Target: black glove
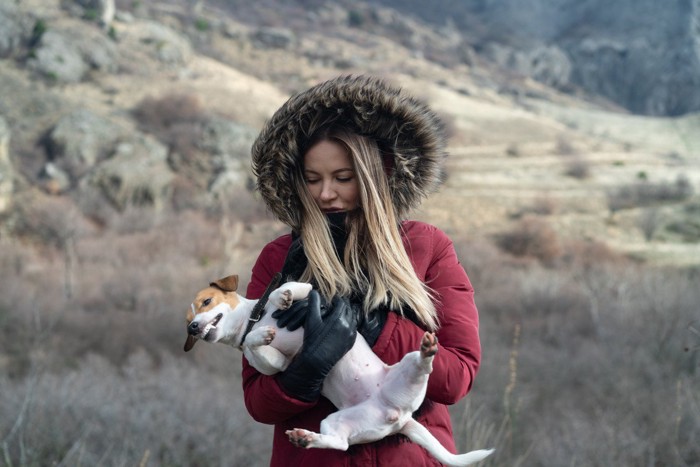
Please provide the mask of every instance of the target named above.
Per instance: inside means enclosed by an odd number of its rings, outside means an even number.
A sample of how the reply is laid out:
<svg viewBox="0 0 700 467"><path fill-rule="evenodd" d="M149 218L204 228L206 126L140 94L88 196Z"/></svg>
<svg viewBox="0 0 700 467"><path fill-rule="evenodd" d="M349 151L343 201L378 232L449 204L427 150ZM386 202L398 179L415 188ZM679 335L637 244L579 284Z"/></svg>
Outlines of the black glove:
<svg viewBox="0 0 700 467"><path fill-rule="evenodd" d="M389 310L386 306L382 306L370 312L366 318L360 304L356 302L349 302L358 317L358 325L357 330L365 339L371 348L374 346L386 322ZM272 313L272 317L276 319L278 328L285 328L291 332L301 327L304 323L308 309L308 298L294 302L287 310L277 310Z"/></svg>
<svg viewBox="0 0 700 467"><path fill-rule="evenodd" d="M277 328L285 328L290 332L294 331L303 325L306 320L306 316L309 309L309 303L310 299L307 296L307 298L296 301L287 309L277 309L272 313L271 317L277 320ZM326 309L322 310L327 312Z"/></svg>
<svg viewBox="0 0 700 467"><path fill-rule="evenodd" d="M311 402L319 397L323 381L332 368L354 344L356 338L358 317L356 311L347 299L335 296L323 314L319 293L312 289L309 295L305 313L304 328L304 341L300 352L285 371L277 375L277 380L287 394L302 401Z"/></svg>

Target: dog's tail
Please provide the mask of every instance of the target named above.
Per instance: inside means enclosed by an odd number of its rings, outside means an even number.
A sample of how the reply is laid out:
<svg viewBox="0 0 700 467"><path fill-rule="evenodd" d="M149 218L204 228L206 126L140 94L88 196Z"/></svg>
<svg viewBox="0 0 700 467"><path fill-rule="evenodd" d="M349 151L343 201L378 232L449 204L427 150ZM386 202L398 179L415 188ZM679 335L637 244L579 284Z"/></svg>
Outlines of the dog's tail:
<svg viewBox="0 0 700 467"><path fill-rule="evenodd" d="M491 454L494 450L492 449L472 451L464 454L455 454L451 453L443 446L439 442L424 426L414 419L410 419L400 432L408 437L414 442L424 448L440 462L446 465L457 467L466 466L482 460Z"/></svg>

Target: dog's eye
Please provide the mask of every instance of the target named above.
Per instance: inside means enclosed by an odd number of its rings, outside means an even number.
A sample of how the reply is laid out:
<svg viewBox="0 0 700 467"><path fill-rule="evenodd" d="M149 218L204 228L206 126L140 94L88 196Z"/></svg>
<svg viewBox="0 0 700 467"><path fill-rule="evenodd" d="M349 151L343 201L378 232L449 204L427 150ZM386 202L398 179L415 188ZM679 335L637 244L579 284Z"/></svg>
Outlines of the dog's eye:
<svg viewBox="0 0 700 467"><path fill-rule="evenodd" d="M208 298L203 301L202 306L208 306L211 302L212 299L210 298Z"/></svg>

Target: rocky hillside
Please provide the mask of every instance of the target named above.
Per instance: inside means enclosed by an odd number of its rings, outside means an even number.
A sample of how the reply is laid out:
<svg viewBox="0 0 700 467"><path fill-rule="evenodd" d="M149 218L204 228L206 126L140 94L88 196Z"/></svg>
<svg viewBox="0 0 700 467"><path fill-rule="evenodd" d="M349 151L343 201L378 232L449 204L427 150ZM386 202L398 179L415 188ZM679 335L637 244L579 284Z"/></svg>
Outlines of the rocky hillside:
<svg viewBox="0 0 700 467"><path fill-rule="evenodd" d="M418 6L411 13L363 2L185 1L142 2L95 0L0 0L0 208L3 236L31 236L25 207L39 200L55 198L75 205L82 218L98 228L133 207L160 212L171 210L223 210L236 198L242 219L261 215L250 188L249 146L261 124L292 92L341 73L373 73L402 85L429 102L442 114L452 131L450 180L418 215L453 232L493 238L536 215L561 237L603 241L640 257L699 264L700 214L696 193L700 184L698 114L669 118L639 117L621 110L621 105L640 112L677 114L697 108L692 92L677 98L668 89L687 89L678 80L693 75L693 55L692 29L651 29L653 10L641 9L628 31L647 31L679 42L632 40L617 29L617 20L596 19L589 1L560 18L552 5L531 1L530 15L520 15L513 1L501 10L491 1L477 10L456 10L452 21L420 20ZM672 81L655 73L668 59L685 65ZM696 10L667 10L674 22L696 16ZM640 56L650 68L645 74L630 65ZM658 59L639 48L655 43ZM597 20L574 27L573 17ZM625 88L632 101L619 100L619 88ZM657 79L669 88L646 83ZM466 28L467 19L482 28ZM563 46L548 46L556 37Z"/></svg>
<svg viewBox="0 0 700 467"><path fill-rule="evenodd" d="M612 2L600 0L484 0L466 2L447 0L431 2L383 0L382 4L391 6L409 14L419 14L435 24L445 24L449 21L464 32L470 45L482 55L496 62L510 72L530 77L568 93L584 92L602 96L635 113L651 115L680 115L700 110L700 1L684 0L676 2L660 2L652 0L619 0Z"/></svg>

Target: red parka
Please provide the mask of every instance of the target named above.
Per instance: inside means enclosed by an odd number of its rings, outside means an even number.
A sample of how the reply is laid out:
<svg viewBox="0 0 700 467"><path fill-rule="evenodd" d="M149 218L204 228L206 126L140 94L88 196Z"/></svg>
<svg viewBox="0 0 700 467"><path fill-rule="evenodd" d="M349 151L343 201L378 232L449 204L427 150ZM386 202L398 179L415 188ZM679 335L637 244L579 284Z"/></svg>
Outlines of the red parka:
<svg viewBox="0 0 700 467"><path fill-rule="evenodd" d="M440 323L437 334L439 345L429 380L425 401L415 416L450 451L455 452L455 445L447 406L455 403L465 396L471 387L479 366L481 353L478 331L478 315L470 282L456 255L452 242L442 231L428 224L406 220L402 225L403 242L418 278L428 284L436 294L436 306ZM394 435L378 442L351 446L346 452L327 449L307 449L294 447L288 440L285 431L294 428L304 428L318 433L321 421L336 408L324 397L313 403L302 402L286 395L273 376L261 375L243 357L243 384L246 407L253 418L262 423L275 425L272 451L271 466L278 467L302 466L307 467L350 466L366 467L371 466L392 467L428 466L441 465L424 450L401 435ZM395 364L407 353L418 349L424 329L394 313L389 313L387 321L372 350L387 364ZM247 290L247 298L259 298L275 273L280 271L291 243L291 235L284 235L265 246L253 268L251 280Z"/></svg>

